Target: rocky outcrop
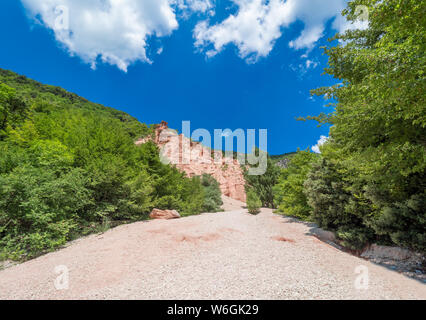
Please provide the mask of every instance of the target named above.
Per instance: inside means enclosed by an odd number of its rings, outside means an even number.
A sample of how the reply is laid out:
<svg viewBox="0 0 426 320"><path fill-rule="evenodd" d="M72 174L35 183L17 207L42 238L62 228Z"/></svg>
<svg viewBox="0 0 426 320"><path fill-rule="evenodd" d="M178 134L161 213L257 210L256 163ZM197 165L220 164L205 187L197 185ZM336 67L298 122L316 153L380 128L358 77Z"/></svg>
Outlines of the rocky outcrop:
<svg viewBox="0 0 426 320"><path fill-rule="evenodd" d="M372 244L365 249L361 254L361 257L370 261L384 266L399 273L400 273L418 280L426 284L426 256L419 252L414 252L404 248L387 246Z"/></svg>
<svg viewBox="0 0 426 320"><path fill-rule="evenodd" d="M319 239L326 242L336 242L336 237L334 233L330 231L327 231L317 227L313 227L315 228L310 229L310 233Z"/></svg>
<svg viewBox="0 0 426 320"><path fill-rule="evenodd" d="M340 250L346 251L377 264L381 265L410 277L426 283L426 258L424 254L418 252L414 252L404 248L398 247L385 246L374 244L367 245L363 250L352 250L344 245L342 241L338 239L333 232L324 230L313 224L311 229L309 230L309 234L314 236L319 239Z"/></svg>
<svg viewBox="0 0 426 320"><path fill-rule="evenodd" d="M370 245L361 255L361 257L369 259L390 259L400 261L407 260L415 256L415 254L409 250L398 247L383 246L375 244Z"/></svg>
<svg viewBox="0 0 426 320"><path fill-rule="evenodd" d="M285 169L287 169L290 163L290 159L287 158L285 159L280 160L275 164L279 167Z"/></svg>
<svg viewBox="0 0 426 320"><path fill-rule="evenodd" d="M198 142L193 141L182 134L180 136L175 130L168 128L168 123L164 122L156 126L153 141L160 149L162 161L174 165L180 170L186 173L189 177L198 176L204 174L209 174L215 178L218 182L223 195L242 202L246 202L245 185L245 180L243 175L243 171L237 159L223 157L221 151L214 151ZM146 138L135 142L138 145L145 143L151 138Z"/></svg>
<svg viewBox="0 0 426 320"><path fill-rule="evenodd" d="M179 218L181 217L179 213L175 210L165 210L153 209L151 213L150 214L150 218L153 219L174 219Z"/></svg>

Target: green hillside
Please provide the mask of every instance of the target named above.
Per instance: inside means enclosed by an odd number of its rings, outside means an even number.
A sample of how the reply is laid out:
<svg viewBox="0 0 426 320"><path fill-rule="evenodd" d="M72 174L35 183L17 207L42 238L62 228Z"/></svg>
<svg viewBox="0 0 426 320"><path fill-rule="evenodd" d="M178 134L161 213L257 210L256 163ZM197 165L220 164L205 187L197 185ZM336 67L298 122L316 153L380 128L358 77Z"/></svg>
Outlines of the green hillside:
<svg viewBox="0 0 426 320"><path fill-rule="evenodd" d="M297 153L295 152L289 152L291 153L287 153L278 155L270 155L271 160L275 163L277 163L282 160L289 159L289 160Z"/></svg>
<svg viewBox="0 0 426 320"><path fill-rule="evenodd" d="M206 201L203 187L199 178L187 179L178 170L160 162L157 146L150 142L139 147L135 146L134 140L152 133L151 128L125 113L93 103L61 88L42 84L11 72L0 69L0 259L26 259L54 249L79 236L106 229L117 224L145 219L153 208L176 209L183 215L200 213Z"/></svg>

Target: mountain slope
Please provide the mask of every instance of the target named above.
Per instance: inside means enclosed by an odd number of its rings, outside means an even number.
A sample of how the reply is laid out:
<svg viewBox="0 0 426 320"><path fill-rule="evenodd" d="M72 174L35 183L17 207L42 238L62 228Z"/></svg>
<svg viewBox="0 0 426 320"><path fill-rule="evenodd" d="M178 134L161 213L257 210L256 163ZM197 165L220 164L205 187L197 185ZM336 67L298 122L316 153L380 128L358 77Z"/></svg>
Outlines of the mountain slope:
<svg viewBox="0 0 426 320"><path fill-rule="evenodd" d="M200 178L187 178L176 169L161 162L157 147L152 142L137 147L133 141L153 133L151 128L125 113L92 102L59 88L42 84L6 70L0 70L0 258L26 259L54 249L68 241L82 235L105 229L120 223L145 219L152 208L175 209L184 214L195 214L201 212L205 200Z"/></svg>
<svg viewBox="0 0 426 320"><path fill-rule="evenodd" d="M25 76L17 74L11 71L0 68L0 83L4 84L15 89L18 96L28 105L38 102L46 102L46 101L58 108L76 108L88 111L92 111L105 116L120 120L123 126L130 135L134 137L144 136L151 132L147 125L139 122L137 119L121 111L95 103L91 102L84 98L69 92L60 87L42 84Z"/></svg>
<svg viewBox="0 0 426 320"><path fill-rule="evenodd" d="M270 155L272 162L282 168L287 168L289 163L291 159L296 153L297 152L290 152L292 153L287 153L279 155Z"/></svg>

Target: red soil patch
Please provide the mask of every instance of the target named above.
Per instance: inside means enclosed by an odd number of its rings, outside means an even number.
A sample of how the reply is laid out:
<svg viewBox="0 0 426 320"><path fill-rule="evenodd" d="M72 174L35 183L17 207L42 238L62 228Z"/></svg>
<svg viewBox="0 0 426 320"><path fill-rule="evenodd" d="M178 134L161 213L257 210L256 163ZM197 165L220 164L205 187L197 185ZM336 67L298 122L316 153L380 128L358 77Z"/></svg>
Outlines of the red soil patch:
<svg viewBox="0 0 426 320"><path fill-rule="evenodd" d="M295 243L296 242L292 239L287 238L279 236L274 236L276 237L272 237L273 240L285 242Z"/></svg>
<svg viewBox="0 0 426 320"><path fill-rule="evenodd" d="M185 235L183 234L175 236L174 239L178 242L182 242L186 241L187 242L196 243L200 241L205 241L207 242L217 240L221 238L222 237L218 234L214 233L210 233L210 234L203 235L201 236L197 236Z"/></svg>

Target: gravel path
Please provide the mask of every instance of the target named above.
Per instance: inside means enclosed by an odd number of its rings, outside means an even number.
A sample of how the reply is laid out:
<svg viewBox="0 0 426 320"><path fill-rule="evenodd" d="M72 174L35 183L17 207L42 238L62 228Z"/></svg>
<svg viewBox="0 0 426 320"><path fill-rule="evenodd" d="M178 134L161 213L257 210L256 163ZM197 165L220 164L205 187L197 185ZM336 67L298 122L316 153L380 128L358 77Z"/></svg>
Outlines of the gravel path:
<svg viewBox="0 0 426 320"><path fill-rule="evenodd" d="M310 235L308 225L273 214L271 210L265 209L257 216L250 215L236 204L228 202L225 207L235 210L222 213L205 214L171 221L150 221L121 226L100 235L94 235L75 241L65 248L0 272L0 299L426 299L426 285L385 268L342 252ZM55 266L65 265L69 271L69 288L65 290L56 290L54 283L56 277ZM354 283L358 275L354 270L359 266L367 267L369 278L368 289L356 289Z"/></svg>

